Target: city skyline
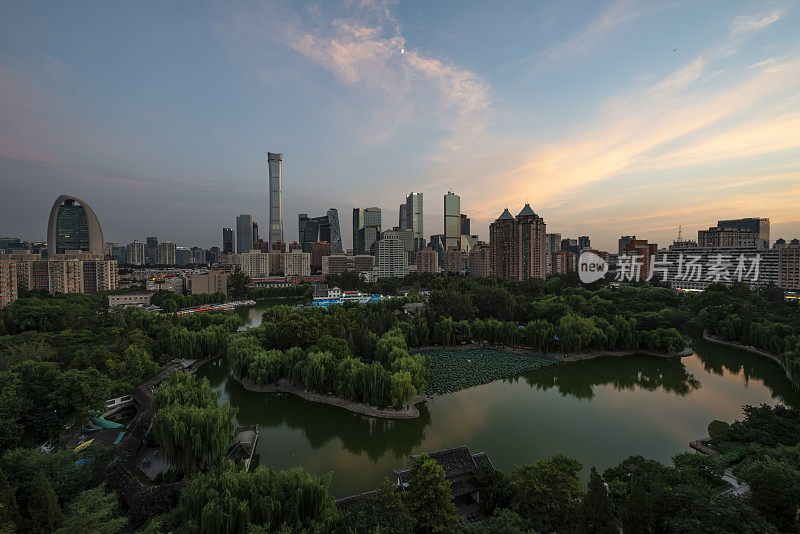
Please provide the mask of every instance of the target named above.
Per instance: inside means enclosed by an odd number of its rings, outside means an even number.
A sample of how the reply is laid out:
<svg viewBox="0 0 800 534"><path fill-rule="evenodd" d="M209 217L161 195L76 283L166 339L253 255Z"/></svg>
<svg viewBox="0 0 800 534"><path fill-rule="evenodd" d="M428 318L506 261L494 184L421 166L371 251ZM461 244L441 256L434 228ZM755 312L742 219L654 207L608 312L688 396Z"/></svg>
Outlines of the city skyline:
<svg viewBox="0 0 800 534"><path fill-rule="evenodd" d="M103 6L96 14L60 4L12 5L0 26L0 186L14 201L0 213L0 233L41 241L47 236L42 220L53 197L65 191L87 200L103 222L107 241L127 242L150 235L186 245L219 246L220 227L231 227L237 213L251 213L267 239L264 151L285 153L282 197L285 241L297 233L297 214L339 209L342 227L350 228L353 207L380 206L386 221L398 220L397 202L411 191L429 194L424 238L443 232L439 195L455 190L476 234L488 241L488 225L505 209L528 201L553 231L569 236L591 235L594 247L611 251L620 235L633 234L664 245L676 238L678 225L693 233L722 219L754 216L771 218L773 240L800 235L800 165L800 114L795 103L800 83L800 49L796 32L800 10L792 3L650 4L626 0L603 4L579 3L487 8L477 3L459 3L459 10L406 2L313 7L272 3L230 9L200 2L189 18L179 6L165 6L158 14L142 6ZM63 23L57 35L46 31L55 20ZM425 23L433 17L438 21L436 31ZM266 72L281 72L280 82Z"/></svg>

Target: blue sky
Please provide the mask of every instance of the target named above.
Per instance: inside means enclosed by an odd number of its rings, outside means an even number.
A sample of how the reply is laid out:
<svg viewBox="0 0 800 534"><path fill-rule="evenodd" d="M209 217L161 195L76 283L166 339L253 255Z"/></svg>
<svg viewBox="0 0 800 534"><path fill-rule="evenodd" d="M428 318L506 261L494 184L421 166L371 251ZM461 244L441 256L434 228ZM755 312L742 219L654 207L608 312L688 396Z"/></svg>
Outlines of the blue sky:
<svg viewBox="0 0 800 534"><path fill-rule="evenodd" d="M643 2L391 2L354 0L341 3L239 2L128 3L110 2L3 2L0 23L0 234L43 240L50 204L63 192L89 201L100 219L106 240L126 242L152 235L184 245L219 245L221 226L233 227L236 214L249 212L266 228L266 151L284 152L284 216L287 239L296 239L298 212L321 215L331 206L339 209L345 246L350 246L352 207L383 207L384 227L396 225L398 205L409 191L425 192L425 234L441 232L443 196L449 188L462 196L462 210L473 218L473 231L488 239L488 225L507 205L514 214L528 201L554 231L566 236L591 235L594 246L613 250L620 234L634 234L665 245L675 238L680 223L687 237L723 218L756 216L772 218L772 238L800 236L800 5L796 2Z"/></svg>

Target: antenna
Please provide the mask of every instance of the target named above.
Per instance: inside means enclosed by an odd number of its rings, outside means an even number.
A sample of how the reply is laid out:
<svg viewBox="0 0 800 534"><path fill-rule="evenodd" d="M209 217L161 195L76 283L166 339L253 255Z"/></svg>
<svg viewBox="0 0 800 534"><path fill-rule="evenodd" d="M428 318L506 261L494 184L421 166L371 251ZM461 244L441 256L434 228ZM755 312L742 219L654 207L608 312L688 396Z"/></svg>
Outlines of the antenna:
<svg viewBox="0 0 800 534"><path fill-rule="evenodd" d="M679 225L679 228L677 240L678 243L682 242L682 225Z"/></svg>

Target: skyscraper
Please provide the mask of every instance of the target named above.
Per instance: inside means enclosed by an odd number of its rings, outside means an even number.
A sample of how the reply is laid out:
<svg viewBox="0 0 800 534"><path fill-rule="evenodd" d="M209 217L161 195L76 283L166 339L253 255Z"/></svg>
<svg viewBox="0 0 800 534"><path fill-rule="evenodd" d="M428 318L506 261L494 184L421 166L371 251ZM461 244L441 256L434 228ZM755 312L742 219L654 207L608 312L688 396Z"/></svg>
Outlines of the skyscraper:
<svg viewBox="0 0 800 534"><path fill-rule="evenodd" d="M467 215L462 213L461 216L461 235L467 236L470 235L470 219L466 216Z"/></svg>
<svg viewBox="0 0 800 534"><path fill-rule="evenodd" d="M399 228L410 229L411 225L411 221L409 220L408 213L408 205L405 203L399 205L399 209L398 226Z"/></svg>
<svg viewBox="0 0 800 534"><path fill-rule="evenodd" d="M334 208L330 208L325 216L311 218L306 214L299 214L298 219L299 241L301 245L302 251L311 254L314 242L323 241L330 243L332 253L338 253L343 251L338 216L338 211Z"/></svg>
<svg viewBox="0 0 800 534"><path fill-rule="evenodd" d="M254 221L252 224L252 242L254 245L259 241L259 237L258 224Z"/></svg>
<svg viewBox="0 0 800 534"><path fill-rule="evenodd" d="M718 221L717 226L723 229L728 229L739 230L743 229L748 230L757 235L758 238L762 240L768 248L770 241L770 222L769 218L741 218L743 219L723 220Z"/></svg>
<svg viewBox="0 0 800 534"><path fill-rule="evenodd" d="M271 246L278 242L284 242L283 230L282 211L282 167L283 155L279 153L268 153L269 199L269 211L268 215L269 225L269 242Z"/></svg>
<svg viewBox="0 0 800 534"><path fill-rule="evenodd" d="M579 250L582 250L586 248L591 248L589 236L579 236L578 241L578 246Z"/></svg>
<svg viewBox="0 0 800 534"><path fill-rule="evenodd" d="M253 226L252 215L248 214L241 214L236 219L237 253L248 253L253 247Z"/></svg>
<svg viewBox="0 0 800 534"><path fill-rule="evenodd" d="M445 249L452 248L461 248L461 224L460 201L460 197L451 191L444 196L444 223Z"/></svg>
<svg viewBox="0 0 800 534"><path fill-rule="evenodd" d="M47 236L48 257L52 257L56 254L62 254L68 250L79 250L88 251L95 254L103 254L104 241L99 221L87 203L76 197L67 195L61 195L56 200L51 209L48 225Z"/></svg>
<svg viewBox="0 0 800 534"><path fill-rule="evenodd" d="M414 250L418 250L425 245L423 222L423 193L412 193L407 196L404 210L401 209L401 213L405 210L405 225L401 216L400 227L413 230Z"/></svg>
<svg viewBox="0 0 800 534"><path fill-rule="evenodd" d="M229 254L234 252L234 234L232 229L224 227L222 230L222 254Z"/></svg>
<svg viewBox="0 0 800 534"><path fill-rule="evenodd" d="M369 208L353 208L353 251L354 255L365 254L370 254L369 246L377 239L381 232L382 220L381 209L377 207Z"/></svg>
<svg viewBox="0 0 800 534"><path fill-rule="evenodd" d="M156 264L158 257L158 238L155 236L151 236L146 238L145 254L145 263L150 264Z"/></svg>

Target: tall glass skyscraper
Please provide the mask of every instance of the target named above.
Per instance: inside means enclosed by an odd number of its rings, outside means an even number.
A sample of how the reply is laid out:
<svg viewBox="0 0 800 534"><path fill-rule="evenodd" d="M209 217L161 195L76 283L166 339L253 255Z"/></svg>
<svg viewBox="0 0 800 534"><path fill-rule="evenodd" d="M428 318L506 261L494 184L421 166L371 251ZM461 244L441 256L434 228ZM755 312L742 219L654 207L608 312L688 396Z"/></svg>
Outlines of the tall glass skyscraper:
<svg viewBox="0 0 800 534"><path fill-rule="evenodd" d="M446 249L453 247L461 249L461 226L460 197L451 191L444 196L444 225L445 245Z"/></svg>
<svg viewBox="0 0 800 534"><path fill-rule="evenodd" d="M269 204L268 215L269 225L268 229L270 248L277 242L284 242L283 232L282 211L282 167L283 155L279 153L268 153L269 199Z"/></svg>
<svg viewBox="0 0 800 534"><path fill-rule="evenodd" d="M298 219L299 241L302 247L302 251L311 253L315 242L322 241L330 243L331 247L331 252L343 252L337 208L330 208L325 216L309 218L307 214L299 214Z"/></svg>
<svg viewBox="0 0 800 534"><path fill-rule="evenodd" d="M222 254L229 254L234 252L234 242L235 242L233 229L225 227L222 229L223 241Z"/></svg>
<svg viewBox="0 0 800 534"><path fill-rule="evenodd" d="M248 253L253 247L253 224L252 215L246 214L241 214L236 219L237 253Z"/></svg>
<svg viewBox="0 0 800 534"><path fill-rule="evenodd" d="M354 255L369 254L371 246L380 234L382 223L381 209L377 207L369 208L353 208L353 251Z"/></svg>
<svg viewBox="0 0 800 534"><path fill-rule="evenodd" d="M400 228L407 228L413 231L414 251L421 249L424 245L423 210L423 193L412 193L407 196L406 200L405 216L406 224L400 224Z"/></svg>

